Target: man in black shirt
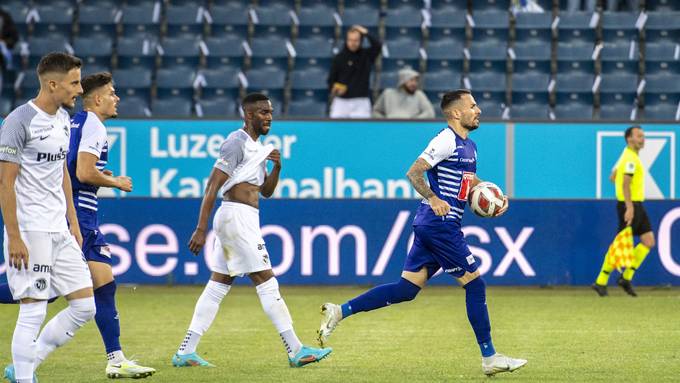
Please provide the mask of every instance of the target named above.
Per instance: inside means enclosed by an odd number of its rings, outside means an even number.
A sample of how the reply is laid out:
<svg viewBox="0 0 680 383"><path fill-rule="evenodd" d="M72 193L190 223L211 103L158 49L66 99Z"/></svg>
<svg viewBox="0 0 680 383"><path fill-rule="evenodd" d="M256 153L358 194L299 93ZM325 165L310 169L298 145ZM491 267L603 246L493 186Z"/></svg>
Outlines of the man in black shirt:
<svg viewBox="0 0 680 383"><path fill-rule="evenodd" d="M374 37L370 35L365 27L356 25L347 31L345 47L334 57L328 79L328 85L331 93L332 101L330 111L330 118L371 118L371 108L369 78L375 60L381 51L382 43ZM364 49L361 45L364 36L369 39L370 47Z"/></svg>

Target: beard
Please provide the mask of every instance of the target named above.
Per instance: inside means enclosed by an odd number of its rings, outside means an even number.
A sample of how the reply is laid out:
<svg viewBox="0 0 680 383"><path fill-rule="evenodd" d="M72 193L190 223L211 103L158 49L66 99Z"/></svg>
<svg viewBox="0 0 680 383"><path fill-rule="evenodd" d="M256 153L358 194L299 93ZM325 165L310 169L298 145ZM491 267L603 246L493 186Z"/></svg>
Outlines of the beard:
<svg viewBox="0 0 680 383"><path fill-rule="evenodd" d="M473 121L473 123L462 125L466 130L470 131L470 132L475 130L479 128L479 123L476 123L476 125Z"/></svg>

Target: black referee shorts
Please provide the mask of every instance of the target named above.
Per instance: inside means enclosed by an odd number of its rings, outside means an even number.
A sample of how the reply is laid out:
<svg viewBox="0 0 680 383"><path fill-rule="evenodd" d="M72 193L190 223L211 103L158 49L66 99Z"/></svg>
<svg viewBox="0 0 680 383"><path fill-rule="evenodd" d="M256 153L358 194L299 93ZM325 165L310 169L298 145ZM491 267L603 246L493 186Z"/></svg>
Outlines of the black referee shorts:
<svg viewBox="0 0 680 383"><path fill-rule="evenodd" d="M641 202L633 202L634 212L633 220L631 225L634 236L639 236L648 232L652 231L651 224L648 215ZM626 208L625 207L625 202L621 201L617 201L617 212L619 225L618 228L618 233L627 226L624 217Z"/></svg>

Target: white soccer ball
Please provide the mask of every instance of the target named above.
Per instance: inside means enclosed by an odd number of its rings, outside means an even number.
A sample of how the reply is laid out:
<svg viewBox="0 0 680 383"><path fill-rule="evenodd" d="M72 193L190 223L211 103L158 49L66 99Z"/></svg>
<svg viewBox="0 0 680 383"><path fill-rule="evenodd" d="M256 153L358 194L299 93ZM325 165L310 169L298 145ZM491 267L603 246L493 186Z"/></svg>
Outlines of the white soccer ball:
<svg viewBox="0 0 680 383"><path fill-rule="evenodd" d="M481 182L470 191L468 198L468 202L473 212L480 217L493 217L505 204L503 191L498 186L490 182Z"/></svg>

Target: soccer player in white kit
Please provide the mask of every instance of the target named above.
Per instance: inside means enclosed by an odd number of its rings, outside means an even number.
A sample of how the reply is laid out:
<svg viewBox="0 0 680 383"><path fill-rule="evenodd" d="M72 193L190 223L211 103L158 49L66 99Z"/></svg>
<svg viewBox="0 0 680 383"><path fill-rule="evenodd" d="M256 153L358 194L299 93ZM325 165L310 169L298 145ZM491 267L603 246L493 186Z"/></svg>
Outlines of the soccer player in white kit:
<svg viewBox="0 0 680 383"><path fill-rule="evenodd" d="M73 108L77 97L82 93L80 68L81 60L65 53L50 53L42 58L37 68L40 84L40 92L36 98L16 108L3 122L0 132L0 203L4 224L4 254L8 263L7 278L13 297L20 300L20 307L12 342L13 365L5 368L5 377L12 382L34 382L34 371L49 353L72 338L75 331L94 317L96 311L90 274L81 251L82 238L73 202L71 184L65 161L69 146L70 124L69 114L62 107ZM53 296L64 296L69 305L49 321L38 335L47 312L47 299Z"/></svg>
<svg viewBox="0 0 680 383"><path fill-rule="evenodd" d="M212 254L211 277L197 303L192 320L186 335L172 361L175 367L213 366L198 355L195 351L201 337L213 322L221 302L230 289L235 277L248 275L253 282L264 310L276 328L284 344L291 367L300 367L325 358L332 350L328 348L317 349L302 345L293 329L292 320L287 307L279 292L279 285L273 273L268 254L260 229L259 220L259 193L268 198L272 195L278 182L281 168L280 153L270 145L263 146L258 138L269 133L273 110L270 100L264 94L254 93L246 96L242 102L245 124L243 128L231 133L221 146L220 155L211 172L202 202L197 226L188 245L193 254L198 254L205 244L209 218L214 205L217 192L222 191L223 201L214 218L213 227L217 236ZM266 160L274 162L273 170L267 175Z"/></svg>

